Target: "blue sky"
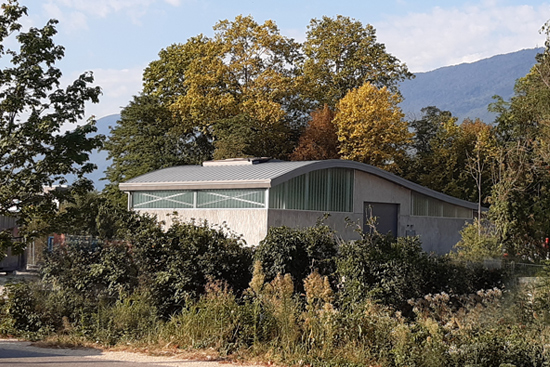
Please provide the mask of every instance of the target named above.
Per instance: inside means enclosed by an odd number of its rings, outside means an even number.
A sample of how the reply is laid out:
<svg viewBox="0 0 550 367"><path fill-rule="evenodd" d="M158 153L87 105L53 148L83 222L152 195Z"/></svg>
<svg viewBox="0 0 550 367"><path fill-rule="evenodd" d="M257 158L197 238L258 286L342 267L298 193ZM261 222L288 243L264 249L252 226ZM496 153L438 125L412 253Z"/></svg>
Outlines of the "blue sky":
<svg viewBox="0 0 550 367"><path fill-rule="evenodd" d="M274 20L284 35L303 42L310 19L325 16L345 15L359 20L364 24L372 24L377 30L378 41L385 44L388 52L396 56L414 72L428 71L439 67L473 61L495 55L544 45L544 38L538 31L550 17L550 1L534 1L492 0L481 1L389 0L320 1L282 0L277 1L263 0L61 0L20 0L28 9L29 17L24 21L24 25L42 27L49 18L59 19L57 43L66 47L66 56L59 65L67 81L72 80L84 71L93 70L97 84L103 88L100 104L88 106L87 113L98 118L119 112L141 88L142 71L148 63L156 59L159 51L173 43L183 43L189 38L198 34L213 35L212 26L220 19L233 19L239 14L252 15L259 24L268 19Z"/></svg>

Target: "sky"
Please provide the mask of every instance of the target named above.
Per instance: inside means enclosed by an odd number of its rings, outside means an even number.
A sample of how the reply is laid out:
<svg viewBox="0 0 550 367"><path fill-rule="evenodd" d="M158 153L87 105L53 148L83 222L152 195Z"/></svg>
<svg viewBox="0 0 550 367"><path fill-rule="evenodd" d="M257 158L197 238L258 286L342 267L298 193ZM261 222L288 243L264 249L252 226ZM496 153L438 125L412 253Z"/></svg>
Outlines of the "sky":
<svg viewBox="0 0 550 367"><path fill-rule="evenodd" d="M62 71L65 84L72 81L85 71L93 71L96 84L103 88L99 103L87 106L87 116L93 115L97 118L119 113L141 89L143 68L156 59L160 50L172 44L181 43L198 34L213 36L213 26L220 20L232 20L239 15L252 15L259 24L267 20L274 20L283 35L302 43L311 19L339 15L348 16L376 28L377 41L386 45L386 50L406 64L411 72L422 72L520 50L544 46L545 36L538 32L550 17L550 1L536 1L493 0L475 1L448 0L444 1L426 0L339 0L322 1L281 0L20 0L21 4L28 7L28 17L23 20L24 27L41 27L51 18L59 20L55 42L65 47L65 57L58 65Z"/></svg>

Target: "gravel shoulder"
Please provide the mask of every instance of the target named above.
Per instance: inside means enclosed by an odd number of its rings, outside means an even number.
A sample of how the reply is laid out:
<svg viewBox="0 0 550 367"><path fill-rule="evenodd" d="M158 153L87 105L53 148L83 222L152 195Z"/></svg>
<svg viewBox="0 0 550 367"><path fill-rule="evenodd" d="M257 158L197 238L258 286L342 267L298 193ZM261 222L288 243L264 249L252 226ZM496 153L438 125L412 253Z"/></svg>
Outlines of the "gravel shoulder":
<svg viewBox="0 0 550 367"><path fill-rule="evenodd" d="M189 367L218 367L222 366L226 367L232 364L230 362L208 361L199 361L183 358L177 355L171 356L150 356L145 354L125 351L105 351L98 349L91 348L73 349L44 348L36 346L29 342L12 339L0 339L0 350L5 349L14 350L30 356L42 355L57 356L65 356L78 357L85 361L91 362L95 360L123 362L127 362L137 364L172 367L178 367L182 366ZM0 365L2 357L0 355Z"/></svg>

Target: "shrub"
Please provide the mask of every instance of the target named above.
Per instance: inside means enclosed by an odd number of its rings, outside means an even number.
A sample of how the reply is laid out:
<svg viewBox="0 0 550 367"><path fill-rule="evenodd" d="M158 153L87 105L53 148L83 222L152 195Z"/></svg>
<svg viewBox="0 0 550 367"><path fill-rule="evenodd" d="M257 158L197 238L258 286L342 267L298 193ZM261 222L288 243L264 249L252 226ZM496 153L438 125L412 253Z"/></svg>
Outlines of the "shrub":
<svg viewBox="0 0 550 367"><path fill-rule="evenodd" d="M495 226L487 220L481 220L475 219L473 223L468 225L460 232L462 237L456 246L457 251L456 256L460 259L468 261L482 261L486 259L497 258L502 258L503 254L502 248L497 235Z"/></svg>
<svg viewBox="0 0 550 367"><path fill-rule="evenodd" d="M181 348L192 348L201 349L212 348L223 353L227 354L243 345L247 338L241 335L247 328L251 320L247 319L247 311L245 306L238 304L234 295L225 282L214 281L207 284L205 294L197 300L190 300L178 315L173 316L163 328L160 334L162 339L167 340Z"/></svg>
<svg viewBox="0 0 550 367"><path fill-rule="evenodd" d="M304 229L295 229L283 226L270 228L266 237L259 245L255 252L254 259L260 262L268 282L275 279L278 274L290 274L298 291L303 291L303 281L312 271L317 270L322 275L331 275L335 270L335 257L337 253L337 244L332 231L328 226L320 224Z"/></svg>
<svg viewBox="0 0 550 367"><path fill-rule="evenodd" d="M94 312L79 326L78 330L90 339L105 345L114 345L120 342L124 342L129 343L133 342L150 340L157 333L160 321L157 316L156 308L152 304L150 293L135 292L134 294L128 296L122 295L122 297L113 304L100 304Z"/></svg>
<svg viewBox="0 0 550 367"><path fill-rule="evenodd" d="M165 232L156 228L146 228L129 236L133 254L140 277L143 286L150 290L160 315L165 319L182 309L187 299L195 299L204 292L207 282L212 279L225 281L236 294L240 294L247 286L251 276L250 271L252 260L252 254L250 248L244 247L240 240L227 235L222 228L215 229L209 226L206 221L200 224L190 223L176 223Z"/></svg>
<svg viewBox="0 0 550 367"><path fill-rule="evenodd" d="M467 294L482 288L492 288L498 285L502 285L502 272L496 270L492 272L476 267L469 268L454 262L448 258L429 255L422 250L420 240L416 237L402 237L395 239L390 236L384 236L374 233L363 234L362 240L349 242L342 244L337 262L340 292L340 303L344 305L353 305L361 303L364 299L373 298L404 311L410 310L407 301L431 293L438 293L443 291L453 294Z"/></svg>
<svg viewBox="0 0 550 367"><path fill-rule="evenodd" d="M16 284L10 284L6 285L7 297L0 302L0 335L10 335L23 336L31 339L35 339L49 334L56 330L55 315L52 315L52 310L47 307L51 305L47 300L48 293L37 283L31 283L23 282ZM60 316L58 321L61 322Z"/></svg>

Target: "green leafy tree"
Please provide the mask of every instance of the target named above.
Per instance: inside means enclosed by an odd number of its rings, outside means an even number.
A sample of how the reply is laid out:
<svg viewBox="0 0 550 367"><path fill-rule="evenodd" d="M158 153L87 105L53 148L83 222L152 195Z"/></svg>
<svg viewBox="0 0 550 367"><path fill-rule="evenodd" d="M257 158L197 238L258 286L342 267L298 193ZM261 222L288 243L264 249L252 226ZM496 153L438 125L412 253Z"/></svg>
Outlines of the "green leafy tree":
<svg viewBox="0 0 550 367"><path fill-rule="evenodd" d="M333 122L337 127L338 138L340 145L340 153L343 158L362 162L390 170L398 170L397 162L402 161L407 146L412 138L412 134L408 132L407 123L403 120L404 115L398 105L402 100L397 94L391 93L385 86L380 89L369 83L367 83L361 87L350 91L343 99L338 102L336 115Z"/></svg>
<svg viewBox="0 0 550 367"><path fill-rule="evenodd" d="M299 128L302 120L296 107L299 103L298 94L294 79L296 71L296 59L299 55L296 43L280 34L275 22L267 21L263 24L259 24L251 17L237 16L234 21L223 20L214 25L215 35L213 39L203 40L193 58L185 69L183 80L185 91L176 98L170 109L181 119L181 123L188 128L196 127L213 137L217 148L224 151L216 156L235 157L242 153L242 149L231 152L227 136L221 137L220 142L215 142L219 135L234 135L231 128L232 122L239 124L245 121L245 125L252 141L262 139L259 135L272 133L278 138L279 132L289 131ZM282 158L291 153L283 147L288 146L288 137L292 138L293 134L285 134L287 145L270 144L259 154Z"/></svg>
<svg viewBox="0 0 550 367"><path fill-rule="evenodd" d="M90 151L101 146L101 137L89 138L88 134L96 131L93 119L71 131L61 131L65 124L77 123L84 118L85 102L98 102L100 88L89 86L93 81L92 73L85 73L64 89L60 85L61 71L55 64L64 57L64 48L54 43L53 38L57 21L51 20L42 28L31 27L27 32L23 31L20 19L27 14L27 9L14 0L3 2L0 17L0 57L4 58L0 72L0 178L0 215L17 217L22 228L34 217L48 215L55 211L56 190L44 194L44 187L66 182L65 176L73 174L80 178L96 167L88 161ZM1 241L0 255L9 242ZM18 43L18 49L7 48L14 42Z"/></svg>
<svg viewBox="0 0 550 367"><path fill-rule="evenodd" d="M422 109L422 119L410 122L414 135L411 146L412 152L401 165L403 169L403 176L408 179L430 188L464 200L475 201L481 204L486 203L486 199L490 194L493 181L491 171L496 140L496 132L491 126L479 120L464 120L460 125L449 111L442 111L432 106Z"/></svg>
<svg viewBox="0 0 550 367"><path fill-rule="evenodd" d="M490 200L492 204L488 215L496 226L499 238L509 256L535 261L547 257L549 251L543 246L545 238L550 235L550 217L547 209L550 204L550 192L549 151L550 131L549 127L550 115L550 89L548 81L550 80L550 43L547 39L545 51L536 56L537 63L525 77L518 79L515 86L515 93L509 102L500 98L491 106L492 110L498 113L497 121L497 131L500 144L494 174L494 184ZM541 30L548 35L548 23Z"/></svg>
<svg viewBox="0 0 550 367"><path fill-rule="evenodd" d="M379 88L386 87L393 92L397 92L398 83L413 76L404 64L387 52L384 44L377 42L376 31L372 25L364 25L357 20L339 15L335 19L324 16L320 19L312 19L308 28L303 48L305 59L303 67L303 74L308 96L320 106L326 104L332 108L351 90L360 87L366 83L370 83Z"/></svg>
<svg viewBox="0 0 550 367"><path fill-rule="evenodd" d="M204 135L192 130L185 134L181 130L176 119L166 106L156 96L143 94L135 97L131 103L121 111L121 117L116 126L111 129L111 134L104 147L108 152L108 158L114 162L107 168L106 177L110 183L105 189L113 199L122 195L117 188L119 183L154 170L184 164L199 164L211 156L212 146L210 142Z"/></svg>

